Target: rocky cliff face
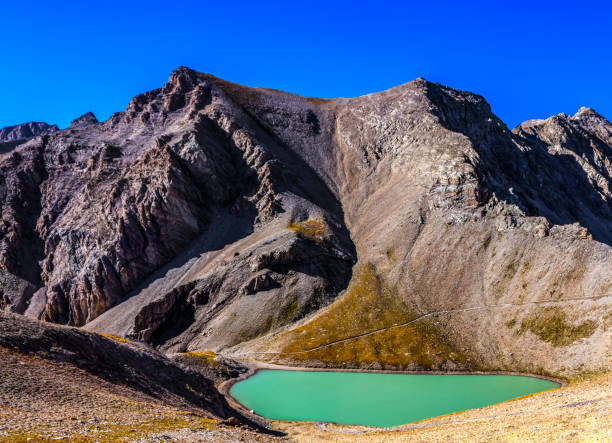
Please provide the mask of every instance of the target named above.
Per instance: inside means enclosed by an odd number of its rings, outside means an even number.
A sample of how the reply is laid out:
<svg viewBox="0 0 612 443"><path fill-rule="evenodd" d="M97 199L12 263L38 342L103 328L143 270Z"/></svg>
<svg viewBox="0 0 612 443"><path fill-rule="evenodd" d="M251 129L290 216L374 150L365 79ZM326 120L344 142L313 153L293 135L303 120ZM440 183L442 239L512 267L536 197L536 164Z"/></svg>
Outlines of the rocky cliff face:
<svg viewBox="0 0 612 443"><path fill-rule="evenodd" d="M126 110L101 124L88 115L74 121L68 129L53 136L36 138L2 159L3 219L0 265L6 284L3 291L4 304L13 310L50 321L82 325L94 319L128 295L135 306L126 323L110 322L124 334L166 342L174 334L184 333L181 344L202 334L181 330L192 322L200 329L221 310L240 309L250 311L243 320L230 322L234 334L217 331L233 344L252 334L265 332L328 303L347 284L355 254L342 219L342 210L334 195L312 170L260 127L211 80L186 69L178 69L163 88L134 98ZM309 219L318 219L322 231L312 240L286 226ZM246 296L269 288L268 306ZM182 269L157 279L153 272L165 273L164 267Z"/></svg>
<svg viewBox="0 0 612 443"><path fill-rule="evenodd" d="M583 108L574 116L558 115L542 121L528 121L511 131L493 115L484 98L419 79L384 92L351 99L317 100L277 91L244 87L179 67L163 88L135 97L124 111L101 123L86 114L66 130L32 140L0 158L3 223L0 227L0 264L4 307L27 315L144 340L170 351L213 349L279 361L324 365L523 370L568 375L609 369L612 308L612 125L592 110Z"/></svg>

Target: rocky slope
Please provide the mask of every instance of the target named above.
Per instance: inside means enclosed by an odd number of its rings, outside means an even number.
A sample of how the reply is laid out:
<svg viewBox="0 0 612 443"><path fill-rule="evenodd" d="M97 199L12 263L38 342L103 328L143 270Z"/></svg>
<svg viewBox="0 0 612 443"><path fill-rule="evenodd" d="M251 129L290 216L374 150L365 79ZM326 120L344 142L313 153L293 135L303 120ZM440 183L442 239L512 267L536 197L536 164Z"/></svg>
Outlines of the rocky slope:
<svg viewBox="0 0 612 443"><path fill-rule="evenodd" d="M313 99L273 90L244 87L179 67L163 88L135 97L124 111L101 123L87 114L66 130L32 140L0 158L2 222L0 229L1 304L7 309L35 317L150 342L164 351L220 350L237 355L301 364L422 368L519 370L567 376L611 370L610 326L612 321L612 125L592 110L583 108L575 116L558 115L542 121L529 121L510 131L492 112L482 97L418 79L384 92L351 99Z"/></svg>
<svg viewBox="0 0 612 443"><path fill-rule="evenodd" d="M71 441L135 441L144 438L155 440L155 433L188 431L181 441L227 441L231 439L255 441L269 441L273 435L260 425L251 421L230 407L208 378L168 359L151 348L120 338L89 333L76 328L48 324L12 314L0 313L0 359L2 376L0 380L0 441L48 441L65 438ZM228 428L222 424L230 424L240 427Z"/></svg>
<svg viewBox="0 0 612 443"><path fill-rule="evenodd" d="M12 314L0 313L0 347L13 352L68 364L114 384L122 385L155 398L163 399L167 404L180 407L194 407L208 411L211 416L225 418L239 414L231 409L214 387L211 381L166 358L161 354L144 346L123 339L86 332L78 329L48 324Z"/></svg>
<svg viewBox="0 0 612 443"><path fill-rule="evenodd" d="M327 141L311 140L304 134L286 136L287 143L301 143L302 156L324 144L338 151L336 170L328 173L337 184L348 226L360 261L346 295L295 328L237 349L240 355L319 365L460 369L511 370L572 376L578 373L608 371L612 363L611 346L612 252L610 240L612 215L610 123L590 109L582 109L574 116L558 115L541 122L529 122L509 132L481 97L418 80L385 92L353 99L319 103L319 121L334 120L334 129Z"/></svg>
<svg viewBox="0 0 612 443"><path fill-rule="evenodd" d="M57 131L60 129L55 125L51 125L41 122L30 122L28 123L0 128L0 154L8 151L34 137L49 134Z"/></svg>

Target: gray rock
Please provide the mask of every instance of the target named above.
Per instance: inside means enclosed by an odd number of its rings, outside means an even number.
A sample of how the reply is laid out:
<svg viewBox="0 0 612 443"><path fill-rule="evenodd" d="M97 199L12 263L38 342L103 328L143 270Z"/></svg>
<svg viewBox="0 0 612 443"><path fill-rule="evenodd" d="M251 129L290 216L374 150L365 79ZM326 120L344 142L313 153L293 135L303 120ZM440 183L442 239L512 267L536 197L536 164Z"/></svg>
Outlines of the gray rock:
<svg viewBox="0 0 612 443"><path fill-rule="evenodd" d="M245 87L179 67L162 88L135 97L124 111L101 123L87 115L67 130L31 140L0 158L2 224L0 228L0 273L15 283L2 297L4 307L25 313L35 291L37 307L45 287L46 303L39 318L148 341L164 350L225 349L258 338L264 349L275 347L267 339L312 314L319 315L346 290L355 261L372 263L403 300L420 312L454 311L439 321L445 335L482 367L558 372L565 367L587 371L609 366L606 318L610 313L612 280L612 125L591 109L583 108L575 115L526 122L511 131L493 114L483 97L419 79L383 92L350 99L313 99L273 90ZM545 304L555 305L574 324L585 318L601 325L589 337L557 349L542 337L503 326L510 316L520 323ZM321 230L315 235L297 226L306 220Z"/></svg>

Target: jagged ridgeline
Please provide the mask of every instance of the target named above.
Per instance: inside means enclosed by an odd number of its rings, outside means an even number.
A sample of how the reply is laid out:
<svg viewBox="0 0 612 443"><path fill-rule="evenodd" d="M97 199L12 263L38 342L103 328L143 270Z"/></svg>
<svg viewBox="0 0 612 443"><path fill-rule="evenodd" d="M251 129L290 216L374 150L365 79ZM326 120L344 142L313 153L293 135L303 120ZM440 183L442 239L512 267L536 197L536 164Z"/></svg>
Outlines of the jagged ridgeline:
<svg viewBox="0 0 612 443"><path fill-rule="evenodd" d="M0 297L1 307L32 317L148 342L164 351L181 352L209 350L273 361L323 366L429 369L512 370L571 377L611 370L612 280L612 124L587 107L572 116L562 114L543 120L529 120L511 131L492 112L483 97L419 79L383 92L350 99L312 99L274 90L245 87L179 67L162 88L135 97L125 110L100 123L88 113L60 132L53 128L19 138L1 154Z"/></svg>

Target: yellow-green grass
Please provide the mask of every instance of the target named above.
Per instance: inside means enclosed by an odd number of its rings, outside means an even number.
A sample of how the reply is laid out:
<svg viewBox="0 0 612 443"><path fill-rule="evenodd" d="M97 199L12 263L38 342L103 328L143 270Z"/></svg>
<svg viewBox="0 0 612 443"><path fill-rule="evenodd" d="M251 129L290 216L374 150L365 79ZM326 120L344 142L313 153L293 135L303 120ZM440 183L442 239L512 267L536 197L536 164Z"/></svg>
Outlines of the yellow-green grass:
<svg viewBox="0 0 612 443"><path fill-rule="evenodd" d="M323 240L325 235L326 230L324 221L320 218L316 218L300 222L290 222L287 228L291 230L295 231L302 236L309 239L313 241L319 242Z"/></svg>
<svg viewBox="0 0 612 443"><path fill-rule="evenodd" d="M597 323L592 320L586 320L577 325L574 325L568 322L566 314L560 308L554 307L545 307L533 312L523 320L517 334L521 335L528 331L536 335L542 340L550 343L555 346L566 346L570 345L576 341L591 336L597 328Z"/></svg>
<svg viewBox="0 0 612 443"><path fill-rule="evenodd" d="M98 334L106 338L108 338L119 342L126 343L130 341L124 338L115 336L110 334L104 333L103 333Z"/></svg>
<svg viewBox="0 0 612 443"><path fill-rule="evenodd" d="M367 263L358 267L345 295L327 309L325 313L300 327L282 334L280 338L285 344L280 356L300 360L316 360L328 363L346 363L369 364L376 363L401 367L415 363L424 368L431 368L447 360L462 363L466 360L460 353L456 352L440 334L435 324L424 319L405 326L393 327L409 322L419 316L402 299L394 288L390 287L372 264ZM350 338L369 332L373 333L354 339Z"/></svg>
<svg viewBox="0 0 612 443"><path fill-rule="evenodd" d="M192 357L200 360L210 365L218 366L220 364L215 361L217 355L214 351L208 350L201 351L197 351L187 352L183 354L188 357Z"/></svg>

